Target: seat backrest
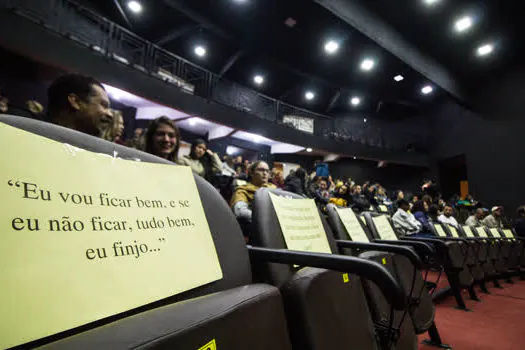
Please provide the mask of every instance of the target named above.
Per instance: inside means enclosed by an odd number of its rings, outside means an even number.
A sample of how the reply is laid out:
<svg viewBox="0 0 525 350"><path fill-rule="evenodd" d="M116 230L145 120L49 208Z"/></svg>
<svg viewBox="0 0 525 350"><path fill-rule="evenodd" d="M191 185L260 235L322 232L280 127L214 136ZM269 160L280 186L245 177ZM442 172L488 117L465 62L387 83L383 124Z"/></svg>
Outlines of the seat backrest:
<svg viewBox="0 0 525 350"><path fill-rule="evenodd" d="M164 301L170 303L204 295L252 283L251 268L246 246L239 226L228 205L213 186L199 176L194 175L199 194L210 229L223 275L222 279L177 295ZM0 122L59 142L68 144L89 151L137 161L175 165L165 160L140 151L113 143L66 128L48 123L15 116L0 115ZM174 184L175 187L181 184Z"/></svg>
<svg viewBox="0 0 525 350"><path fill-rule="evenodd" d="M398 240L398 237L391 223L390 219L387 215L372 213L364 213L363 215L367 226L375 239L386 240Z"/></svg>
<svg viewBox="0 0 525 350"><path fill-rule="evenodd" d="M370 242L371 239L366 232L363 222L359 220L354 211L350 208L339 208L331 203L326 206L326 210L328 217L328 221L337 239L354 241L359 242Z"/></svg>
<svg viewBox="0 0 525 350"><path fill-rule="evenodd" d="M433 226L435 233L438 237L440 237L445 238L443 237L448 237L446 232L441 223L434 223Z"/></svg>

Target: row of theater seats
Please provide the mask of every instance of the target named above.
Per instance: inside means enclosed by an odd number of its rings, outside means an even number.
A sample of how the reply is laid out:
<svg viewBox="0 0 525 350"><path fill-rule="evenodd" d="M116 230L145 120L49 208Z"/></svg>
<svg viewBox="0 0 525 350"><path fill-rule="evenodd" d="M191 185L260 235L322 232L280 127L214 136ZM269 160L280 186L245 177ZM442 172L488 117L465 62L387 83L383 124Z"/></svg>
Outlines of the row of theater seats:
<svg viewBox="0 0 525 350"><path fill-rule="evenodd" d="M278 216L270 197L270 193L292 200L305 200L295 195L278 190L261 189L256 194L253 209L253 246L246 246L239 226L233 214L218 192L207 181L195 176L197 185L223 274L221 280L108 319L37 341L29 345L53 349L162 349L166 348L207 350L222 349L418 349L417 335L429 331L431 344L442 344L434 321L435 309L423 272L432 269L445 272L450 282L458 288L469 288L480 276L497 278L513 269L519 270L524 256L521 242L509 237L480 237L481 233L472 231L473 237L460 230L465 237L437 237L433 239L409 239L397 236L386 215L367 213L358 217L349 209L341 210L328 205L328 221L318 213L331 254L288 250ZM60 127L17 117L1 116L0 121L39 135L98 153L112 154L116 151L121 157L156 163L169 163L159 158ZM455 235L447 227L443 232Z"/></svg>

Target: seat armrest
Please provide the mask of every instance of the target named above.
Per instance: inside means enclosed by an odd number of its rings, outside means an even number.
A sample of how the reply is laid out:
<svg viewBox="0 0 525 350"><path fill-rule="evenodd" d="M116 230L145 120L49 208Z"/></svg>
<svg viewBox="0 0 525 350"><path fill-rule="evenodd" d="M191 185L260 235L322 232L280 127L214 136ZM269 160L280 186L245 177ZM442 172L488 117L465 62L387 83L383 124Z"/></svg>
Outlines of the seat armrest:
<svg viewBox="0 0 525 350"><path fill-rule="evenodd" d="M421 269L423 264L420 258L412 249L405 247L397 245L386 244L378 243L370 243L356 242L345 240L336 240L337 245L342 248L347 248L364 250L371 251L378 251L389 252L405 256L408 260L409 259L416 268Z"/></svg>
<svg viewBox="0 0 525 350"><path fill-rule="evenodd" d="M376 262L364 259L353 257L323 253L315 253L289 250L285 249L276 249L248 246L248 250L251 260L266 263L277 263L289 265L298 265L308 267L314 267L354 274L371 281L377 285L390 305L397 310L404 310L407 306L407 302L405 294L403 290L399 284L389 272L380 264Z"/></svg>

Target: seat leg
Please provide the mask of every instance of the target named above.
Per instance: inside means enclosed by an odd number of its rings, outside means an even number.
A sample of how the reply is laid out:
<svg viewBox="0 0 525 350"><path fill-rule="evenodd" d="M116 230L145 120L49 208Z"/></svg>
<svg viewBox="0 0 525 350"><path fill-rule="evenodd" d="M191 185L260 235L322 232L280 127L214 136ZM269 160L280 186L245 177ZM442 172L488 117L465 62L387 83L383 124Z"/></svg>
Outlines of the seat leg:
<svg viewBox="0 0 525 350"><path fill-rule="evenodd" d="M461 294L461 290L459 284L459 280L457 275L454 274L449 276L449 282L451 289L451 290L456 301L457 305L455 308L461 310L468 312L473 311L466 307L466 305Z"/></svg>
<svg viewBox="0 0 525 350"><path fill-rule="evenodd" d="M479 285L480 285L481 292L487 294L491 294L488 290L484 281L481 281Z"/></svg>
<svg viewBox="0 0 525 350"><path fill-rule="evenodd" d="M428 332L430 339L423 340L422 343L423 344L444 349L453 349L450 345L442 343L442 341L436 325L435 326L435 322L433 322L431 327L429 328Z"/></svg>
<svg viewBox="0 0 525 350"><path fill-rule="evenodd" d="M478 297L474 288L474 285L472 285L468 288L470 299L478 302L482 302L481 301Z"/></svg>
<svg viewBox="0 0 525 350"><path fill-rule="evenodd" d="M494 287L501 289L503 289L503 287L502 287L497 279L494 279L493 282Z"/></svg>

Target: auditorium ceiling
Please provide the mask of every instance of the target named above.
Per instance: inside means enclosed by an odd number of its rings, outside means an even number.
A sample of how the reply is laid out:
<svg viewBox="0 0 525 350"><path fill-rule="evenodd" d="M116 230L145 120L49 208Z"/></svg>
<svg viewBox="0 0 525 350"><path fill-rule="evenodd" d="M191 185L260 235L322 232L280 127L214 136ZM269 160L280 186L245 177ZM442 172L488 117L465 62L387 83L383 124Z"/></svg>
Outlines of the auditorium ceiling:
<svg viewBox="0 0 525 350"><path fill-rule="evenodd" d="M143 37L186 59L230 80L252 88L266 95L321 114L336 116L352 113L362 113L368 116L394 120L415 115L447 98L462 100L468 93L502 74L523 59L525 36L525 4L521 1L409 0L403 1L371 0L364 1L328 0L140 0L141 11L136 11L128 0L81 0L80 2ZM393 43L397 44L397 51L388 45Z"/></svg>

